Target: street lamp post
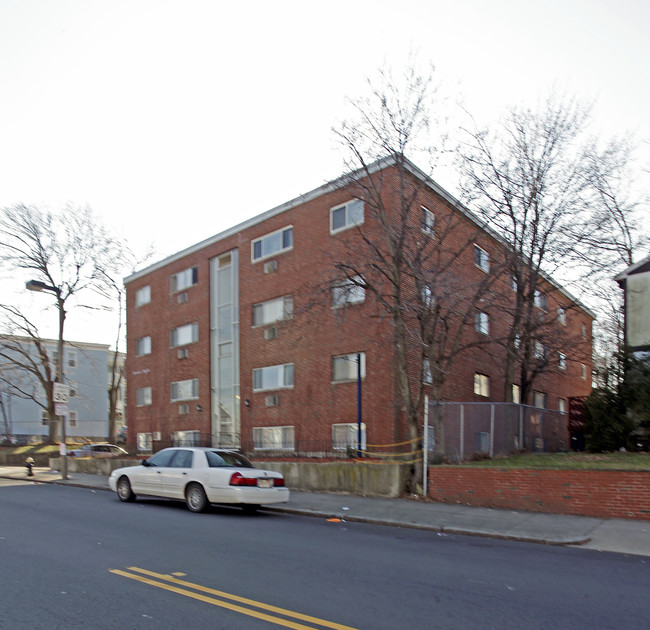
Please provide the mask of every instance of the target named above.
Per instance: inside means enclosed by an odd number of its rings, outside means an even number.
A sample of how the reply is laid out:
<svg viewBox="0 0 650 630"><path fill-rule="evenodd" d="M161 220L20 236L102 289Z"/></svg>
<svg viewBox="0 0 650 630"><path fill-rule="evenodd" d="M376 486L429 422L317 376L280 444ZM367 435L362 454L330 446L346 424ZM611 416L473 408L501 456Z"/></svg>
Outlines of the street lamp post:
<svg viewBox="0 0 650 630"><path fill-rule="evenodd" d="M61 291L58 287L52 286L36 280L31 280L26 283L26 288L31 291L41 292L44 291L55 294L57 298L57 306L59 313L59 325L57 351L56 382L63 384L64 375L63 372L63 333L65 316L64 303L61 297ZM62 448L60 453L61 459L61 473L64 480L68 478L67 469L66 436L65 415L59 415L59 422Z"/></svg>

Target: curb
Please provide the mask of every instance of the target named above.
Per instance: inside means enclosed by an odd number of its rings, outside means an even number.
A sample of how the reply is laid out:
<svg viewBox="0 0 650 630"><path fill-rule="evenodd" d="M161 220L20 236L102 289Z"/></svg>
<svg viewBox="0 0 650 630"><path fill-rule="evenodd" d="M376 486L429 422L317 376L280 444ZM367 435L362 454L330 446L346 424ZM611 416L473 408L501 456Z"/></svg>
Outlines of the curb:
<svg viewBox="0 0 650 630"><path fill-rule="evenodd" d="M448 534L470 536L556 546L584 545L591 541L591 537L569 538L541 538L522 535L500 533L492 531L459 527L436 526L420 523L406 522L351 515L342 515L338 513L287 507L269 506L261 506L262 511L273 512L328 519L328 518L337 518L344 522L351 522L435 532L441 534ZM19 477L0 474L0 478L37 483L75 487L112 492L108 486L97 486L72 480L54 479L35 479L28 477Z"/></svg>

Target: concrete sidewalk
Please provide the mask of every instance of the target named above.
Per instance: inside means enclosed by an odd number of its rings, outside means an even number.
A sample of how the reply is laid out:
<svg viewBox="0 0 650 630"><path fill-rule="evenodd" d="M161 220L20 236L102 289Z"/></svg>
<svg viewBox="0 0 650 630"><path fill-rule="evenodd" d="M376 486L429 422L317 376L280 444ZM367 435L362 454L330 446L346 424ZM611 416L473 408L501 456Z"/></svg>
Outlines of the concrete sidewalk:
<svg viewBox="0 0 650 630"><path fill-rule="evenodd" d="M578 545L583 548L646 556L650 556L650 522L641 520L607 519L472 507L417 500L355 496L347 494L317 493L292 491L290 502L284 505L264 507L265 510L349 521L428 530L442 533L471 535L556 545ZM105 490L109 490L106 476L70 472L68 480L63 481L59 472L44 468L36 468L34 477L27 477L24 467L0 466L0 478L40 483L51 483Z"/></svg>

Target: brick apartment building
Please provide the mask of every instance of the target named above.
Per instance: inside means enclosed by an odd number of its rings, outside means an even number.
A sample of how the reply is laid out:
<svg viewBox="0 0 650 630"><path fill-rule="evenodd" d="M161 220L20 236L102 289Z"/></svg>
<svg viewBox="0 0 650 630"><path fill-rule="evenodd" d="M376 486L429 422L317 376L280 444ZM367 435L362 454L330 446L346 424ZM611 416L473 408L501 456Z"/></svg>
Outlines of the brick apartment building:
<svg viewBox="0 0 650 630"><path fill-rule="evenodd" d="M326 452L356 440L358 413L357 356L361 359L363 443L391 444L407 438L396 374L393 324L373 294L347 280L336 279L342 257L355 251L362 258L361 235L376 229L376 219L359 194L359 182L347 176L314 190L169 257L127 278L127 356L129 443L144 452L181 440L244 448L248 451ZM434 239L445 218L456 217L457 277L467 284L492 273L504 243L408 160L406 166L413 190L413 219L420 237ZM591 314L547 278L537 307L573 339L579 340L566 353L558 352L554 367L538 377L530 404L566 412L569 397L587 395L591 387ZM444 386L444 400L472 402L504 401L505 385L499 347L478 346L453 364ZM476 339L506 334L509 320L503 311L491 313L489 304L476 311L476 321L465 334ZM364 182L381 183L381 194L388 207L397 193L394 160L390 158L373 164ZM503 278L494 285L505 300L513 290Z"/></svg>

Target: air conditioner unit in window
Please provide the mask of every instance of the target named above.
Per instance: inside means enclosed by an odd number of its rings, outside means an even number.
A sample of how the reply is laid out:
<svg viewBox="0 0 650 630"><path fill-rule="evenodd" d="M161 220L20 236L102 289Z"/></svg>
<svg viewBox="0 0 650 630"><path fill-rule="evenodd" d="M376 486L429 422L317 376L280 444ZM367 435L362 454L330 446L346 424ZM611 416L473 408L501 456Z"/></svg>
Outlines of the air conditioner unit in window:
<svg viewBox="0 0 650 630"><path fill-rule="evenodd" d="M271 273L277 271L278 267L278 265L277 260L273 260L266 262L264 265L264 271L266 274Z"/></svg>
<svg viewBox="0 0 650 630"><path fill-rule="evenodd" d="M152 435L152 439L155 441L160 441L161 439L161 433L159 432L153 432Z"/></svg>
<svg viewBox="0 0 650 630"><path fill-rule="evenodd" d="M270 327L265 329L264 334L265 340L269 340L277 338L278 334L278 330L277 327Z"/></svg>
<svg viewBox="0 0 650 630"><path fill-rule="evenodd" d="M179 348L177 352L178 359L185 359L189 357L189 349L187 348Z"/></svg>
<svg viewBox="0 0 650 630"><path fill-rule="evenodd" d="M279 406L279 396L277 395L267 395L265 398L265 405L268 407L274 407Z"/></svg>

